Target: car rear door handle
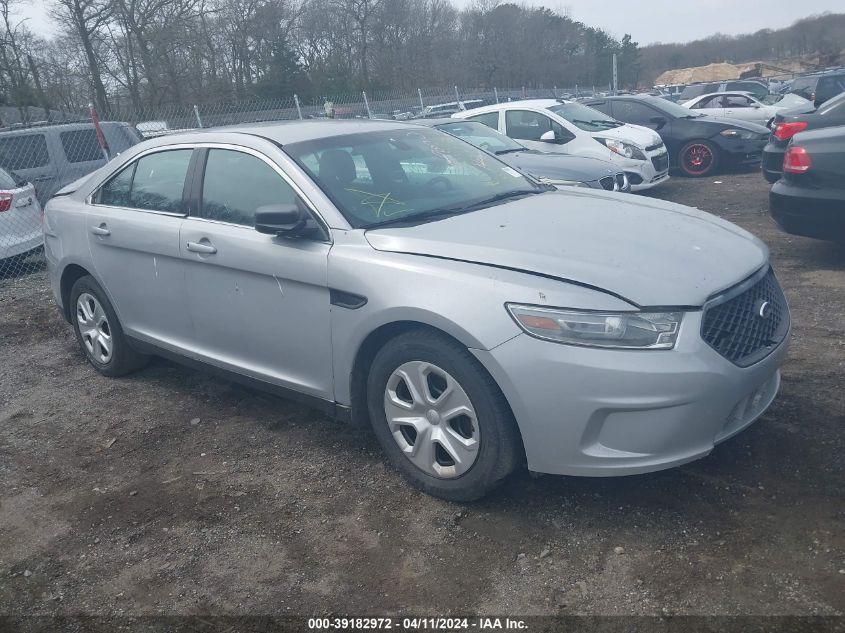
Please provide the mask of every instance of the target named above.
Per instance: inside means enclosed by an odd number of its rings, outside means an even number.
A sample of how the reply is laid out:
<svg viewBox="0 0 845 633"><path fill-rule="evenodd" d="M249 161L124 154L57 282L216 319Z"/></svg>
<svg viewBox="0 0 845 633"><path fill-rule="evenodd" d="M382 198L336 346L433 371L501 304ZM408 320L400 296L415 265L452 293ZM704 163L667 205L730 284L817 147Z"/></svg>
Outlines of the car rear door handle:
<svg viewBox="0 0 845 633"><path fill-rule="evenodd" d="M207 242L187 242L187 250L198 253L205 254L215 254L217 251L216 247L211 244Z"/></svg>
<svg viewBox="0 0 845 633"><path fill-rule="evenodd" d="M91 233L98 236L109 236L111 233L105 224L100 225L91 227Z"/></svg>

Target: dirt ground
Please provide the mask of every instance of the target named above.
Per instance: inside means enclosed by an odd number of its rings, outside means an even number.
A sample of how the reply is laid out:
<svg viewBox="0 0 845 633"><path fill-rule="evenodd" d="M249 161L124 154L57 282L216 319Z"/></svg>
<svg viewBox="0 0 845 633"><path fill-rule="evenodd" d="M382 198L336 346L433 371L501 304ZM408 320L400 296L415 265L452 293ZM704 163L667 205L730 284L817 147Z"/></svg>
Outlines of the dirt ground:
<svg viewBox="0 0 845 633"><path fill-rule="evenodd" d="M845 250L831 244L783 235L766 215L767 185L757 172L697 180L674 178L653 195L699 207L738 223L767 242L793 311L794 331L780 396L759 423L696 463L656 474L614 479L515 476L500 490L475 505L455 505L413 491L384 462L373 436L332 421L307 408L159 360L136 375L118 380L101 377L82 359L71 332L54 307L43 270L0 280L0 614L398 614L402 613L836 615L845 614L845 445Z"/></svg>

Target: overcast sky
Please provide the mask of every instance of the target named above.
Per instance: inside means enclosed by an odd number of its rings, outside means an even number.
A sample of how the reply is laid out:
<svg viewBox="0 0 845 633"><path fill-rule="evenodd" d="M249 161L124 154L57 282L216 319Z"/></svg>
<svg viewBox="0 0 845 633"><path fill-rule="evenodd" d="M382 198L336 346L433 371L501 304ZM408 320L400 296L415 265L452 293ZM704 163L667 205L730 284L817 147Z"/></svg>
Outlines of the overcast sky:
<svg viewBox="0 0 845 633"><path fill-rule="evenodd" d="M843 11L842 0L767 0L763 2L752 2L745 0L527 0L526 4L546 6L562 13L567 11L572 18L591 26L603 28L620 39L627 32L641 44L657 42L681 42L693 40L719 32L729 34L753 32L762 28L779 28L787 26L798 19L827 11ZM30 28L41 35L50 36L57 28L47 17L46 0L23 0L17 11L28 19ZM460 7L473 4L475 0L451 0Z"/></svg>

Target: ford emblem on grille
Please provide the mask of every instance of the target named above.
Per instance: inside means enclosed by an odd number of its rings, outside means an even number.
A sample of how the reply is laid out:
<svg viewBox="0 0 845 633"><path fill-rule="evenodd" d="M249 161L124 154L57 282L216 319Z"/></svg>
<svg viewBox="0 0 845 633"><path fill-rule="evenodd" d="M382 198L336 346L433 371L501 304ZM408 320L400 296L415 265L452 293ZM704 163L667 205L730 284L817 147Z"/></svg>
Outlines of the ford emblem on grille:
<svg viewBox="0 0 845 633"><path fill-rule="evenodd" d="M763 319L769 319L772 313L772 306L770 302L765 300L760 299L755 306L756 315Z"/></svg>

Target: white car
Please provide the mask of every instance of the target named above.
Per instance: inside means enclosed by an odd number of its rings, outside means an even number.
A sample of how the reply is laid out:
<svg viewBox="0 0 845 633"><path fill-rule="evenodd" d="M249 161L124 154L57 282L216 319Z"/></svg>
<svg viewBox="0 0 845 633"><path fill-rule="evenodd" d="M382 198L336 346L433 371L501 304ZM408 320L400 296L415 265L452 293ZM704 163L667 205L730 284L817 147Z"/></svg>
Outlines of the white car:
<svg viewBox="0 0 845 633"><path fill-rule="evenodd" d="M530 149L546 152L556 152L601 159L612 163L624 171L634 192L648 189L668 180L668 154L662 139L654 130L641 126L622 123L597 110L573 101L550 99L533 99L496 104L456 113L452 117L478 121L515 139Z"/></svg>
<svg viewBox="0 0 845 633"><path fill-rule="evenodd" d="M701 95L679 105L715 117L724 117L747 121L770 127L772 121L777 113L789 105L787 104L766 105L747 92L720 92Z"/></svg>
<svg viewBox="0 0 845 633"><path fill-rule="evenodd" d="M0 168L0 265L11 259L29 253L42 245L43 241L41 219L42 211L37 199L34 186L30 183L22 181L4 169Z"/></svg>

